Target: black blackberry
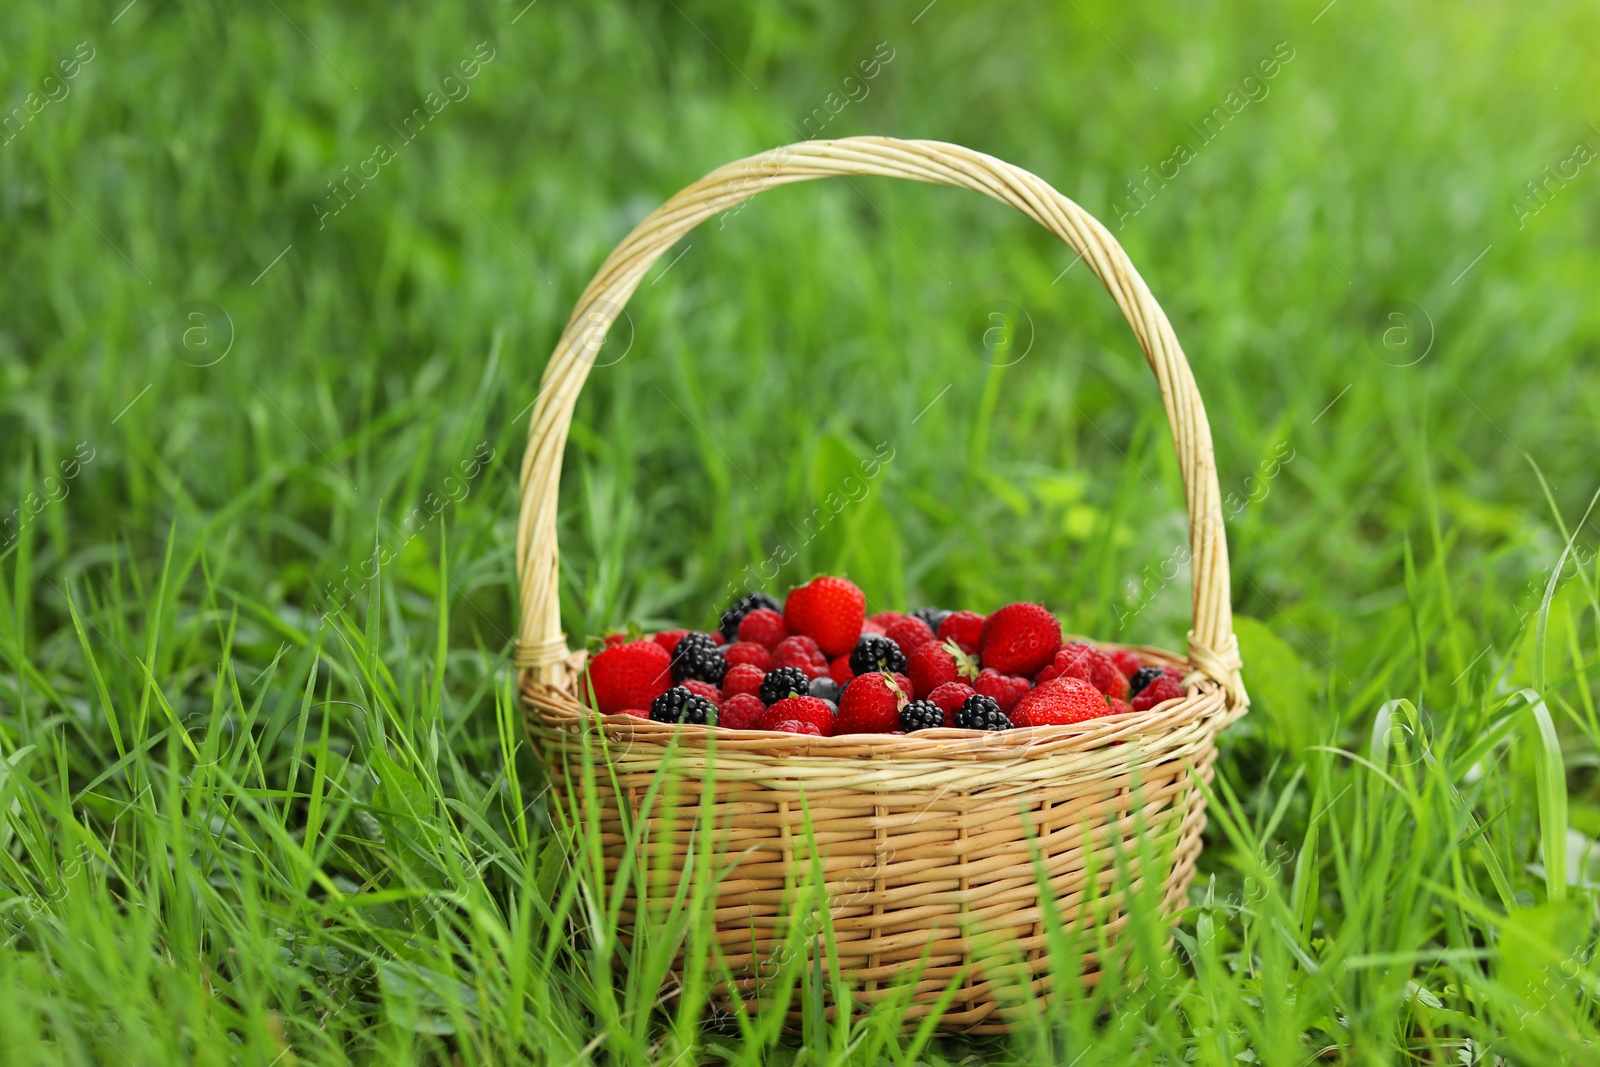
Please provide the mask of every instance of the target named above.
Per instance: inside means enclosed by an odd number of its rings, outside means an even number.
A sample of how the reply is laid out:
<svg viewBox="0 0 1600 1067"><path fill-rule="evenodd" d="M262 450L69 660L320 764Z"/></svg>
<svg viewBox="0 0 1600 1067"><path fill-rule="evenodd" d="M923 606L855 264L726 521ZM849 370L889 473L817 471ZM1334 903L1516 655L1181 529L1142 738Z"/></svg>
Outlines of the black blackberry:
<svg viewBox="0 0 1600 1067"><path fill-rule="evenodd" d="M1013 724L994 698L979 694L975 694L967 698L953 718L956 728L992 731L1012 729Z"/></svg>
<svg viewBox="0 0 1600 1067"><path fill-rule="evenodd" d="M906 657L897 644L886 637L873 634L863 634L850 654L849 665L856 676L883 670L904 674L908 668Z"/></svg>
<svg viewBox="0 0 1600 1067"><path fill-rule="evenodd" d="M653 700L650 709L650 720L658 722L671 724L716 725L717 707L707 698L693 693L681 686L675 686Z"/></svg>
<svg viewBox="0 0 1600 1067"><path fill-rule="evenodd" d="M810 680L810 686L809 695L833 702L836 706L842 693L841 688L831 677L823 676Z"/></svg>
<svg viewBox="0 0 1600 1067"><path fill-rule="evenodd" d="M1162 668L1145 666L1140 668L1131 676L1129 684L1130 688L1128 699L1130 700L1163 673Z"/></svg>
<svg viewBox="0 0 1600 1067"><path fill-rule="evenodd" d="M759 687L759 695L764 704L770 706L787 697L812 695L811 684L805 672L796 667L782 667L767 673Z"/></svg>
<svg viewBox="0 0 1600 1067"><path fill-rule="evenodd" d="M899 720L901 729L908 733L918 730L942 727L944 723L943 710L930 700L917 700L908 704L900 711Z"/></svg>
<svg viewBox="0 0 1600 1067"><path fill-rule="evenodd" d="M716 645L709 633L691 632L679 641L673 653L672 662L672 675L675 683L693 679L707 682L714 685L720 685L727 670L727 664L720 646Z"/></svg>
<svg viewBox="0 0 1600 1067"><path fill-rule="evenodd" d="M922 620L936 633L944 620L952 613L948 610L934 607L923 607L910 612L911 616Z"/></svg>
<svg viewBox="0 0 1600 1067"><path fill-rule="evenodd" d="M767 608L782 613L782 604L770 595L759 592L753 592L737 601L723 612L719 629L725 639L730 642L736 639L738 624L750 611L760 608Z"/></svg>

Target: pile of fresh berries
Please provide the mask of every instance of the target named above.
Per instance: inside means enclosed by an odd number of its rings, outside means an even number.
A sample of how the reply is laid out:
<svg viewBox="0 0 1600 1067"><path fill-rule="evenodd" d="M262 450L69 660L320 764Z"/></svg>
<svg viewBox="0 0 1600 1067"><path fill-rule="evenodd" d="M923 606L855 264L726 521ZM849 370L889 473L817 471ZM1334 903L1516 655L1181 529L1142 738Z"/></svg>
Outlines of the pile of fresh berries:
<svg viewBox="0 0 1600 1067"><path fill-rule="evenodd" d="M580 688L602 714L627 713L666 723L767 730L822 736L870 733L905 733L940 727L987 731L1064 724L1149 708L1185 696L1182 670L1144 665L1134 653L1063 642L1059 621L1040 603L1013 603L988 615L923 607L907 615L892 611L866 616L862 590L843 578L823 576L793 590L783 604L763 593L752 593L727 608L715 633L668 630L637 641L613 634L590 660Z"/></svg>

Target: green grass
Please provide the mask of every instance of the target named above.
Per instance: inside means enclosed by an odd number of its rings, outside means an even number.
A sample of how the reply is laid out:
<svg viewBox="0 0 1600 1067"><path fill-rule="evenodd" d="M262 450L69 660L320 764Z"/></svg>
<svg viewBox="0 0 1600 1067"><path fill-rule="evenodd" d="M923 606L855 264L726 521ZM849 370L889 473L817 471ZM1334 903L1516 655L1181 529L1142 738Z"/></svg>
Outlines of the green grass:
<svg viewBox="0 0 1600 1067"><path fill-rule="evenodd" d="M0 732L0 1043L6 1063L806 1062L1541 1064L1596 1060L1600 806L1600 590L1590 506L1600 405L1596 166L1574 148L1600 149L1592 4L1119 5L594 4L341 5L62 0L0 13L0 106L59 96L0 137L0 523ZM587 277L637 219L712 166L816 131L829 94L861 91L819 130L955 140L1031 168L1115 227L1189 351L1215 434L1253 712L1223 739L1203 869L1169 950L1146 906L1129 969L1084 992L1068 981L1080 943L1064 930L1054 958L1065 990L1010 1040L900 1036L892 1010L784 1037L770 1019L715 1020L660 978L675 945L704 935L703 879L626 953L585 837L562 838L518 723L508 656L517 462L543 362ZM848 571L878 607L1047 599L1076 631L1182 648L1188 574L1159 578L1183 538L1182 494L1154 383L1108 297L1058 243L995 203L951 190L863 179L779 189L691 235L629 305L628 355L593 373L573 425L561 503L566 629L713 622L730 579L789 545L777 588L821 570ZM974 312L997 299L1027 310L1035 342L1016 366L991 370L967 341ZM868 490L808 541L797 528L879 444L893 453ZM329 188L382 141L397 149L334 216ZM1184 142L1194 157L1134 210L1126 186ZM779 974L814 1005L815 942L802 942ZM1189 125L1264 86L1206 144ZM461 92L402 146L402 122L443 91ZM1242 81L1288 48L1270 82Z"/></svg>

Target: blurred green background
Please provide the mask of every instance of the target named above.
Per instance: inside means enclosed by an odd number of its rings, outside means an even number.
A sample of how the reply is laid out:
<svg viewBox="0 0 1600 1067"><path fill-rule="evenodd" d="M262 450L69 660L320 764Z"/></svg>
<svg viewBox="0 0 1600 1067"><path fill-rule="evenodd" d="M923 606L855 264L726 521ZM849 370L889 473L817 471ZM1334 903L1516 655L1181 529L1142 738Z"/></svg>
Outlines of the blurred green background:
<svg viewBox="0 0 1600 1067"><path fill-rule="evenodd" d="M1551 559L1554 527L1525 453L1543 466L1564 511L1582 508L1593 424L1592 167L1514 211L1581 143L1598 144L1581 6L1532 17L1447 4L1394 13L1346 1L1319 13L1275 7L979 7L943 0L920 12L793 4L757 11L588 5L235 9L142 1L121 12L65 4L7 15L8 107L85 48L93 58L5 144L4 482L16 503L85 441L96 458L32 524L40 574L154 560L174 522L179 544L210 543L219 573L277 614L308 610L485 440L497 457L443 521L458 535L459 587L483 613L462 618L493 644L511 629L508 535L520 435L542 364L576 294L607 250L664 197L718 164L801 136L878 133L959 141L1031 169L1108 221L1173 319L1209 405L1224 495L1257 496L1230 528L1241 611L1286 624L1354 679L1369 668L1348 638L1387 623L1405 534L1428 540L1435 510L1455 566L1490 583L1463 608L1489 611ZM568 620L575 635L629 619L709 620L731 575L769 554L837 479L833 470L886 441L896 456L866 505L849 509L778 580L842 566L887 605L930 600L986 607L1024 593L1048 597L1086 630L1105 634L1121 588L1181 543L1180 495L1153 385L1108 298L1050 237L998 205L948 190L866 179L778 190L687 239L630 304L632 349L589 382L567 462ZM997 374L972 350L968 321L992 300L1022 309L1034 335L1026 359ZM1128 624L1138 638L1180 641L1186 597L1170 587ZM394 570L401 587L431 588L433 523ZM1284 475L1255 490L1259 463L1293 451ZM419 133L402 125L433 93L443 107ZM46 586L23 598L54 615L60 600ZM469 81L457 67L489 54Z"/></svg>
<svg viewBox="0 0 1600 1067"><path fill-rule="evenodd" d="M1230 735L1222 770L1245 789L1316 742L1359 737L1380 701L1405 695L1435 719L1532 679L1532 617L1570 534L1569 574L1594 571L1594 529L1575 530L1597 485L1600 82L1592 57L1600 10L1582 3L1103 3L592 3L342 4L64 1L1 13L0 504L0 758L36 746L26 777L65 796L93 781L122 749L102 705L163 725L213 716L219 661L266 716L292 717L307 683L270 667L339 643L330 610L372 643L349 653L406 690L407 673L449 663L429 697L467 776L495 774L493 692L516 621L512 566L517 470L541 370L577 295L609 250L661 200L721 163L809 136L879 134L960 142L1034 171L1110 225L1175 324L1207 404L1228 511L1236 610L1257 710ZM1188 609L1181 485L1155 384L1112 302L1066 248L998 203L948 189L860 178L779 189L694 232L651 271L592 373L572 428L562 493L563 613L573 640L626 624L713 623L736 576L787 544L796 557L771 584L779 592L821 570L849 573L878 608L969 607L1043 598L1081 633L1182 648ZM1554 695L1588 711L1595 650L1589 579L1559 587L1549 617ZM1600 833L1593 739L1565 719L1574 828ZM807 517L880 447L893 453L866 493L806 537ZM262 739L263 782L280 773L290 730ZM974 341L996 306L1007 309L999 349ZM353 746L364 727L338 712L326 728Z"/></svg>

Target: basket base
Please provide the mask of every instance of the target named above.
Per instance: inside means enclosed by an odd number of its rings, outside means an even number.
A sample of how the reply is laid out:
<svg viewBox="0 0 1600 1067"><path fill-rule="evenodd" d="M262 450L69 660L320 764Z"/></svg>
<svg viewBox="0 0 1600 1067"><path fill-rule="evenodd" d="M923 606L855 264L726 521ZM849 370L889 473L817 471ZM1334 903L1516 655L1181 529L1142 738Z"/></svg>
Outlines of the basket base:
<svg viewBox="0 0 1600 1067"><path fill-rule="evenodd" d="M1003 1033L1048 995L1065 960L1051 961L1052 929L1064 927L1096 949L1081 956L1081 982L1092 986L1116 956L1134 895L1150 893L1164 923L1185 904L1206 821L1200 782L1211 778L1217 732L1239 714L1219 687L1203 680L1160 708L1063 727L986 734L949 730L831 738L667 726L628 716L599 716L580 706L571 691L528 680L522 688L528 736L547 764L559 811L602 857L593 875L608 885L629 878L630 935L658 933L673 916L671 902L696 899L711 912L714 940L703 975L716 1011L771 1010L772 978L796 956L825 975L823 1003L833 1016L832 973L847 985L853 1013L893 1000L907 1025L927 1017L954 986L937 1026L944 1031ZM827 935L796 919L826 911ZM1177 656L1140 649L1148 662L1182 664ZM803 1014L790 1004L787 1021L797 1027Z"/></svg>

